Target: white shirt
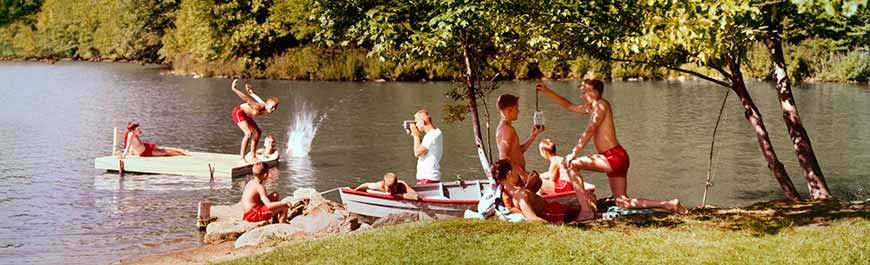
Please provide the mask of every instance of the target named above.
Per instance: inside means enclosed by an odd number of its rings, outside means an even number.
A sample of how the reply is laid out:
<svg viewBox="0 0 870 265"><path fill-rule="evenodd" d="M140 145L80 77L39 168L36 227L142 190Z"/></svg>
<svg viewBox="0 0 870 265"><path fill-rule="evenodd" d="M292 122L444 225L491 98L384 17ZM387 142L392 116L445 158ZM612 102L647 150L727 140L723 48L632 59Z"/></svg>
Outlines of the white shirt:
<svg viewBox="0 0 870 265"><path fill-rule="evenodd" d="M441 130L436 128L426 133L423 137L421 145L427 148L427 152L418 158L416 179L420 180L427 179L437 181L441 181L440 162L443 152L442 143L443 143Z"/></svg>

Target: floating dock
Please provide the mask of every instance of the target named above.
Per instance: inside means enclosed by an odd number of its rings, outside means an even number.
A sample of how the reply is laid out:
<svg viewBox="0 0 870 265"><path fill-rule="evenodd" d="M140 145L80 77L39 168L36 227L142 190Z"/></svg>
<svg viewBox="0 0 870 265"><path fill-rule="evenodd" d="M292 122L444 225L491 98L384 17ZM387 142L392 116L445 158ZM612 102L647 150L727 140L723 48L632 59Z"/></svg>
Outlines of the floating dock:
<svg viewBox="0 0 870 265"><path fill-rule="evenodd" d="M242 164L238 154L227 154L196 152L189 152L189 156L153 157L148 157L128 156L124 161L123 172L128 173L141 173L175 175L206 177L238 177L251 174L252 170L252 164ZM116 156L97 157L94 161L95 168L110 171L120 171L121 159ZM277 159L261 161L272 167L277 167L278 163Z"/></svg>

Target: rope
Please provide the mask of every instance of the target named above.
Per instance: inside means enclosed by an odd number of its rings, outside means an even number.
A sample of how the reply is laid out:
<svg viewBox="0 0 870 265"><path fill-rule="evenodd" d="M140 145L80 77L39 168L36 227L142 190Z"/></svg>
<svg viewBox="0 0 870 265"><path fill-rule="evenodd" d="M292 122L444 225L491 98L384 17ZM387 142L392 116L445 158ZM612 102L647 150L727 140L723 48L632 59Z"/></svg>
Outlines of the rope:
<svg viewBox="0 0 870 265"><path fill-rule="evenodd" d="M707 196L709 188L713 186L712 179L712 174L713 154L713 150L715 146L715 140L719 125L721 120L725 105L730 94L730 90L731 89L727 90L720 108L719 114L716 121L713 132L712 138L709 155L709 160L704 192L703 194L701 208L705 208L707 204L706 203ZM717 151L717 161L719 156Z"/></svg>

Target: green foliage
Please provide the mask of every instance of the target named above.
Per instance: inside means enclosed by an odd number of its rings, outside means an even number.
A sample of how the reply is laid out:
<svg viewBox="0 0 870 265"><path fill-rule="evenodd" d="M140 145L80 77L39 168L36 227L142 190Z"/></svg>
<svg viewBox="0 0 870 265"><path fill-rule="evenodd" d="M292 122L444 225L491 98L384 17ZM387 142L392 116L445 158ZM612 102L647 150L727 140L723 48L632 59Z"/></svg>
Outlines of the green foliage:
<svg viewBox="0 0 870 265"><path fill-rule="evenodd" d="M37 13L43 0L0 0L0 26L2 26Z"/></svg>
<svg viewBox="0 0 870 265"><path fill-rule="evenodd" d="M857 51L852 51L845 55L836 55L835 62L831 67L830 74L819 77L821 80L830 81L839 81L846 80L862 82L870 82L870 53L866 50L855 50Z"/></svg>

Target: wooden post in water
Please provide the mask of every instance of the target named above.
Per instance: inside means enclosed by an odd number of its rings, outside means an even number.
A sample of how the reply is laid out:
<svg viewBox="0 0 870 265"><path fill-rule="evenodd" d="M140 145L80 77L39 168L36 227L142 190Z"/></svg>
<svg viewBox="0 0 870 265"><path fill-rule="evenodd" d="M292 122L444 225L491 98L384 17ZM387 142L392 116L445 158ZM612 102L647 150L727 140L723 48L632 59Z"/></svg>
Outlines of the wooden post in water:
<svg viewBox="0 0 870 265"><path fill-rule="evenodd" d="M211 205L210 201L207 199L203 199L198 203L197 226L199 230L204 230L211 221L212 219L210 215L210 211Z"/></svg>
<svg viewBox="0 0 870 265"><path fill-rule="evenodd" d="M112 151L112 155L117 155L119 154L118 145L118 129L116 126L113 131L113 138Z"/></svg>

